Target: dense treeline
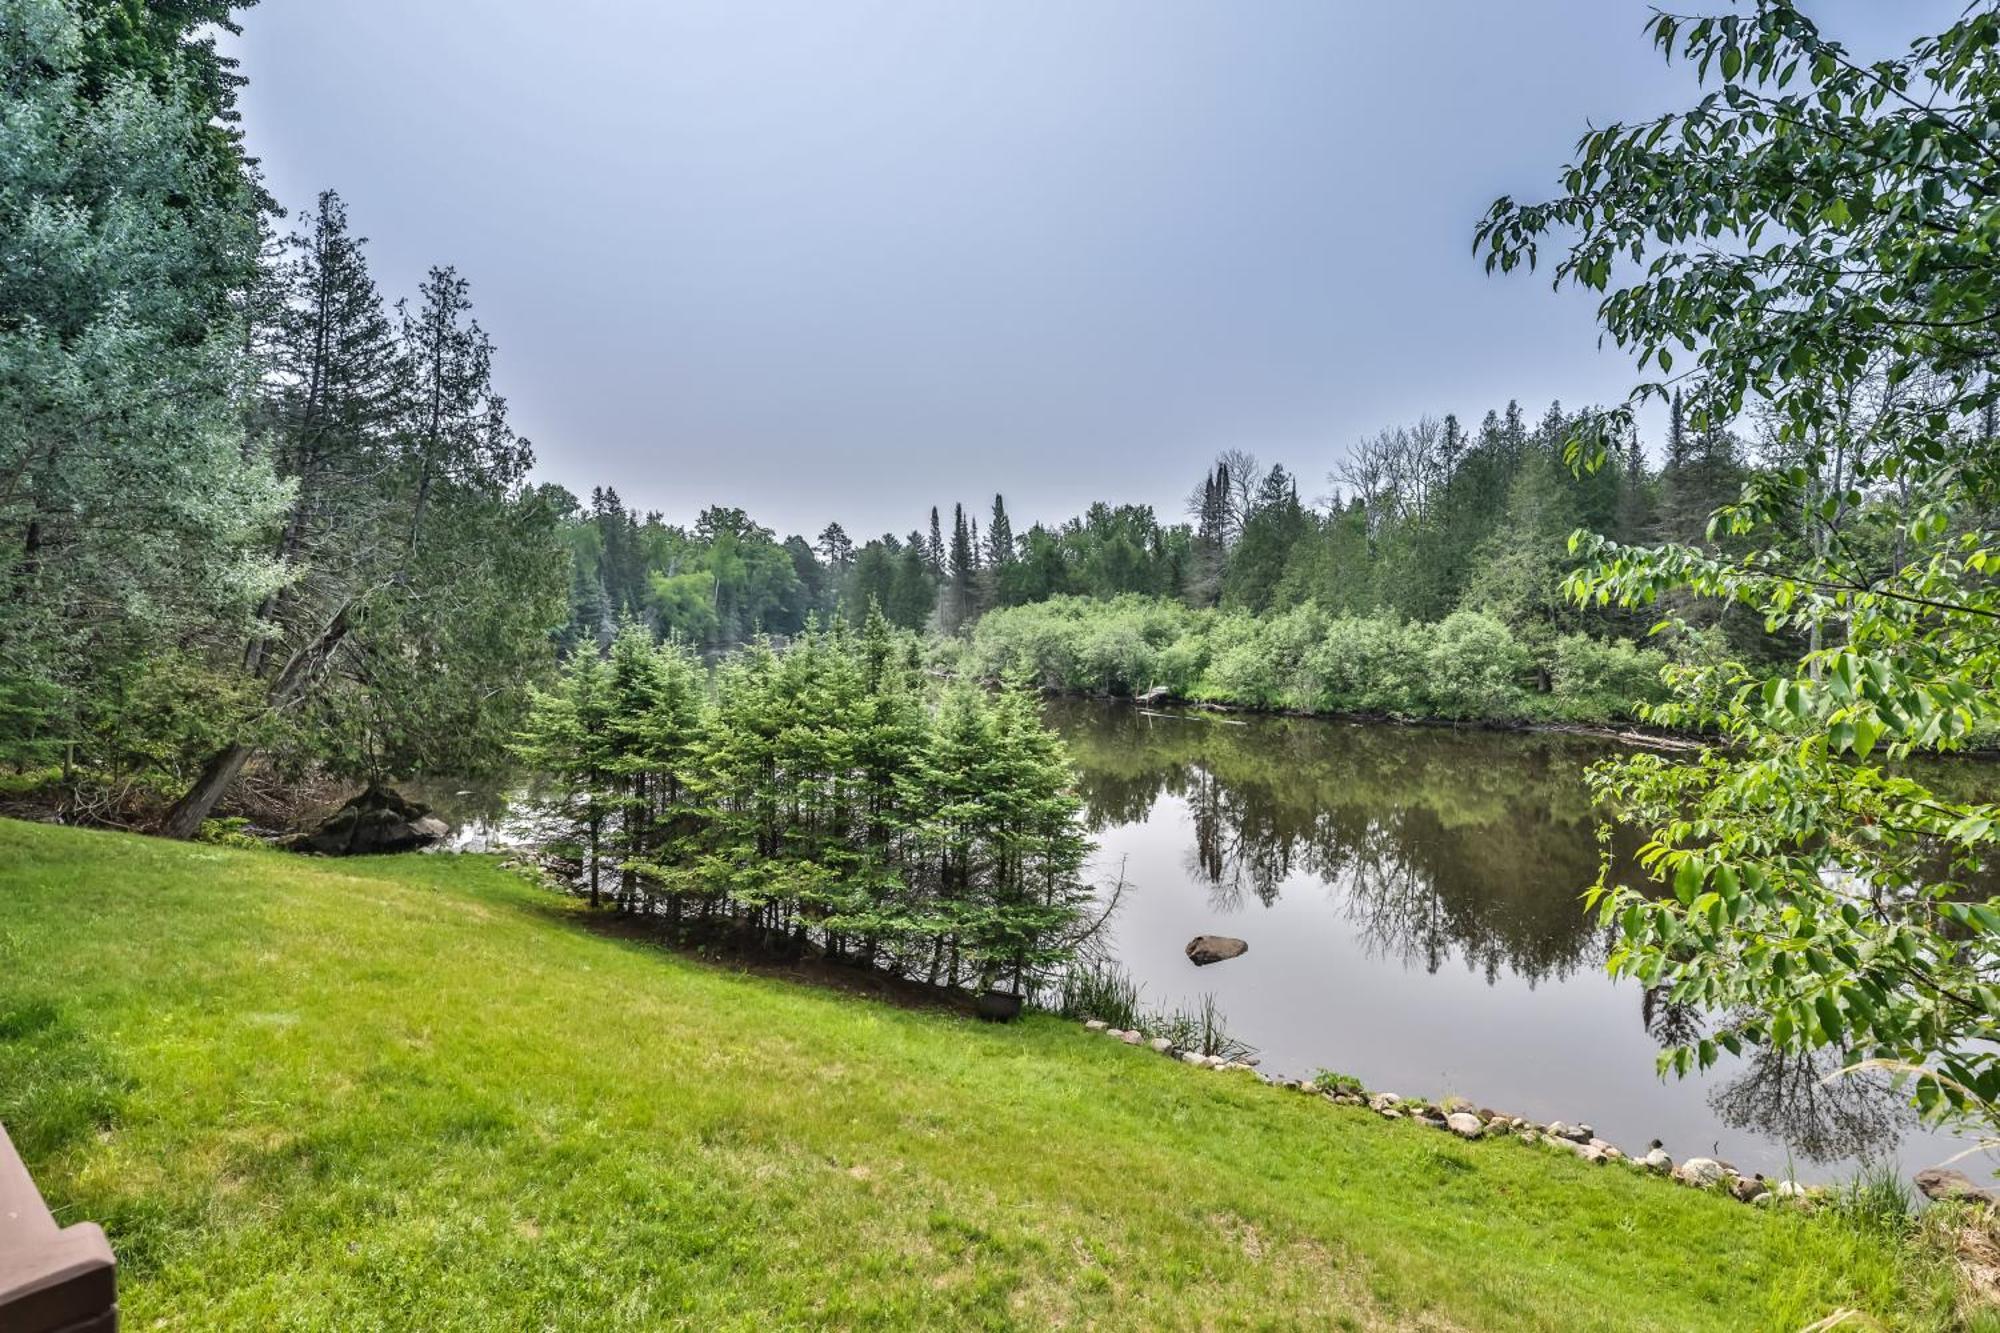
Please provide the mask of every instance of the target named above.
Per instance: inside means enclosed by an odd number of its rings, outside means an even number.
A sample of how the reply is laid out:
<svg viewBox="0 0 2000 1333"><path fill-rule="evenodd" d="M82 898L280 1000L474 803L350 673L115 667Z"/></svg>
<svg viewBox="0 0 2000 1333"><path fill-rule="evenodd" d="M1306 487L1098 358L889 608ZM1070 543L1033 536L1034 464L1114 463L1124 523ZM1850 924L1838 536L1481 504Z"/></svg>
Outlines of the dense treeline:
<svg viewBox="0 0 2000 1333"><path fill-rule="evenodd" d="M1067 758L1025 693L957 685L933 691L920 666L920 643L875 613L859 629L811 627L781 655L762 642L732 655L714 671L713 688L692 651L628 621L605 652L577 651L556 687L537 695L520 743L521 756L554 781L553 814L566 828L562 844L594 904L608 895L620 909L675 920L732 921L839 958L942 984L1021 989L1071 953L1090 891L1081 877L1089 848Z"/></svg>
<svg viewBox="0 0 2000 1333"><path fill-rule="evenodd" d="M259 755L281 774L310 767L349 775L466 769L497 758L520 713L522 680L548 668L567 577L561 522L574 506L561 491L528 485L531 449L511 431L464 278L435 268L411 301L385 304L337 195L324 194L284 240L274 236L276 210L238 144L234 98L241 81L211 36L237 6L215 0L156 5L0 0L0 80L10 107L0 170L0 697L0 762L58 774L54 787L73 816L163 818L167 831L190 835Z"/></svg>
<svg viewBox="0 0 2000 1333"><path fill-rule="evenodd" d="M1360 444L1328 479L1329 498L1308 503L1294 474L1238 451L1223 455L1190 497L1188 522L1164 522L1149 506L1094 504L1077 519L1016 534L1002 497L995 496L984 526L960 504L902 538L887 534L857 548L837 523L812 543L757 527L736 510L707 510L691 531L629 513L606 491L574 530L577 575L568 640L606 642L623 614L702 644L795 633L814 615L857 622L873 604L899 627L934 631L942 659L989 675L1019 669L1049 688L1130 693L1161 685L1177 695L1256 707L1432 716L1610 721L1659 696L1664 653L1630 648L1652 622L1638 612L1581 607L1564 596L1569 534L1583 528L1631 541L1708 541L1707 516L1738 492L1766 452L1721 429L1693 430L1675 402L1659 468L1653 468L1633 435L1597 469L1577 471L1563 455L1578 418L1553 405L1531 428L1516 403L1492 412L1470 433L1452 416L1386 431ZM1759 619L1724 607L1693 608L1671 650L1682 659L1782 653Z"/></svg>

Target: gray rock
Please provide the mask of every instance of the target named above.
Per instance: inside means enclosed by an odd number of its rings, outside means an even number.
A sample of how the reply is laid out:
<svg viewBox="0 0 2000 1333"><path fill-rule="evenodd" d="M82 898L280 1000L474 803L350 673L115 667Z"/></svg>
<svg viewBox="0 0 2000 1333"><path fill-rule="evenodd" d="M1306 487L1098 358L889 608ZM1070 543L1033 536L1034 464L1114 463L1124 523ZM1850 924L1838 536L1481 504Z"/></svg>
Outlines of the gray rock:
<svg viewBox="0 0 2000 1333"><path fill-rule="evenodd" d="M1169 1039L1162 1037L1152 1039L1148 1044L1156 1053L1167 1054L1171 1052L1172 1044Z"/></svg>
<svg viewBox="0 0 2000 1333"><path fill-rule="evenodd" d="M1439 1104L1440 1109L1448 1115L1460 1112L1471 1112L1476 1109L1473 1103L1468 1099L1456 1096L1446 1096Z"/></svg>
<svg viewBox="0 0 2000 1333"><path fill-rule="evenodd" d="M1378 1092L1368 1097L1370 1108L1379 1111L1398 1106L1402 1099L1398 1095L1390 1092Z"/></svg>
<svg viewBox="0 0 2000 1333"><path fill-rule="evenodd" d="M428 847L448 835L449 826L430 815L427 807L408 800L390 788L372 784L347 802L316 828L288 840L285 845L295 851L324 855L353 855L402 852Z"/></svg>
<svg viewBox="0 0 2000 1333"><path fill-rule="evenodd" d="M1445 1123L1450 1130L1463 1138L1478 1139L1484 1134L1486 1126L1475 1114L1463 1111L1456 1111L1446 1116Z"/></svg>
<svg viewBox="0 0 2000 1333"><path fill-rule="evenodd" d="M1197 966L1204 966L1238 957L1245 953L1248 947L1246 942L1232 937L1201 935L1190 941L1185 950L1187 958Z"/></svg>
<svg viewBox="0 0 2000 1333"><path fill-rule="evenodd" d="M1108 1024L1103 1020L1093 1018L1085 1021L1084 1026L1087 1031L1099 1032L1107 1030Z"/></svg>
<svg viewBox="0 0 2000 1333"><path fill-rule="evenodd" d="M1674 1175L1684 1183L1695 1188L1708 1188L1720 1183L1724 1178L1724 1169L1721 1164L1713 1159L1698 1157L1683 1162Z"/></svg>
<svg viewBox="0 0 2000 1333"><path fill-rule="evenodd" d="M1994 1193L1976 1183L1962 1172L1944 1167L1929 1167L1915 1173L1914 1180L1919 1190L1929 1199L1935 1201L1961 1201L1979 1203L1991 1203L1995 1201Z"/></svg>
<svg viewBox="0 0 2000 1333"><path fill-rule="evenodd" d="M1196 1052L1189 1051L1181 1053L1179 1058L1185 1063L1199 1067L1206 1067L1206 1057Z"/></svg>
<svg viewBox="0 0 2000 1333"><path fill-rule="evenodd" d="M1139 1045L1143 1040L1143 1036L1137 1029L1124 1031L1121 1035L1121 1040L1127 1045Z"/></svg>
<svg viewBox="0 0 2000 1333"><path fill-rule="evenodd" d="M1547 1125L1544 1131L1548 1136L1579 1144L1587 1143L1592 1137L1590 1129L1587 1125L1573 1125L1558 1120Z"/></svg>

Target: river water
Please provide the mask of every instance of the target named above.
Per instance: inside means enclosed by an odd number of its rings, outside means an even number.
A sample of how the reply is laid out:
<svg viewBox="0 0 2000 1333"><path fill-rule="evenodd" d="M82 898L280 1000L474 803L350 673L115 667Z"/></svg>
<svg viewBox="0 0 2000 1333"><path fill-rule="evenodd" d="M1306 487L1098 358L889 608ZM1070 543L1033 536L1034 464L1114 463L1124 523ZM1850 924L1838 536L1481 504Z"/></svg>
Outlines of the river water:
<svg viewBox="0 0 2000 1333"><path fill-rule="evenodd" d="M1536 1121L1581 1120L1630 1153L1659 1138L1674 1156L1715 1155L1743 1170L1810 1180L1843 1180L1871 1159L1909 1171L1943 1161L1965 1146L1919 1127L1895 1093L1858 1077L1825 1081L1835 1064L1766 1058L1733 1060L1687 1081L1657 1076L1655 1056L1703 1022L1604 972L1611 936L1586 915L1577 896L1595 877L1600 850L1583 771L1613 749L1585 738L1144 711L1127 705L1061 699L1047 709L1078 763L1098 852L1095 878L1126 883L1112 926L1111 954L1141 986L1147 1007L1186 1008L1212 994L1232 1034L1258 1048L1265 1072L1307 1076L1322 1067L1357 1076L1370 1088L1437 1097L1453 1094ZM1242 937L1250 947L1242 958L1197 969L1183 955L1188 940L1203 933ZM1976 1157L1960 1165L1976 1177L2000 1166Z"/></svg>

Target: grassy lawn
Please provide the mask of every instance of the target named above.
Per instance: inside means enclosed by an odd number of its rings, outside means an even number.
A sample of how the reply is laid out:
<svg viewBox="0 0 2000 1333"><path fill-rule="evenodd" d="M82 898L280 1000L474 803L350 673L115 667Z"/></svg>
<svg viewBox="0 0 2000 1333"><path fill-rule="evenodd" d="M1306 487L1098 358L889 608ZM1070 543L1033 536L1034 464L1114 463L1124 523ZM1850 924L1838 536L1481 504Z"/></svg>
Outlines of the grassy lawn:
<svg viewBox="0 0 2000 1333"><path fill-rule="evenodd" d="M1837 1218L1773 1214L1506 1141L1474 1143L1164 1060L1041 1018L1001 1029L723 970L583 928L575 908L474 857L329 862L0 822L0 1114L63 1218L101 1220L119 1252L129 1328L764 1328L787 1325L1630 1329L1795 1328L1849 1305L1895 1328L1948 1326L1950 1278L1893 1241Z"/></svg>

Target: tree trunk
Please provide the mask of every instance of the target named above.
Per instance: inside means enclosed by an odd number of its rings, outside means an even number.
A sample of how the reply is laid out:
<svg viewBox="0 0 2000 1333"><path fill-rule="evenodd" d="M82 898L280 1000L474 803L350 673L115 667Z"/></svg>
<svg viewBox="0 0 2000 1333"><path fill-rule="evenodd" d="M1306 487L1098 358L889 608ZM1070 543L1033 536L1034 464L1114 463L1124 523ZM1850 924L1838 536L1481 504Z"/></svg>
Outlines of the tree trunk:
<svg viewBox="0 0 2000 1333"><path fill-rule="evenodd" d="M164 836L184 840L195 837L215 805L230 788L253 753L252 748L240 742L233 742L211 757L190 789L169 812L162 830Z"/></svg>
<svg viewBox="0 0 2000 1333"><path fill-rule="evenodd" d="M589 906L594 911L600 907L599 859L599 835L601 818L593 813L589 823L589 854L590 862L589 885Z"/></svg>

